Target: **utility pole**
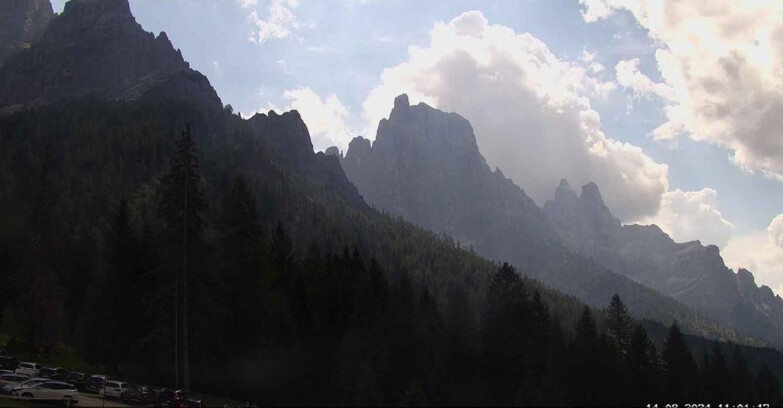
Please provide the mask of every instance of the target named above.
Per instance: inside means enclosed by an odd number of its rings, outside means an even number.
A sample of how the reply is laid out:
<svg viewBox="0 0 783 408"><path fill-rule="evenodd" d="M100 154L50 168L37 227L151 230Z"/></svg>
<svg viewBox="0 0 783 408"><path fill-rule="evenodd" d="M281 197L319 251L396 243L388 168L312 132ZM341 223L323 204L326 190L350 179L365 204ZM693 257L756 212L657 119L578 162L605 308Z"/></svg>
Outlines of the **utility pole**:
<svg viewBox="0 0 783 408"><path fill-rule="evenodd" d="M175 314L174 337L174 345L175 351L174 355L175 381L175 388L179 390L179 321L179 274L175 271Z"/></svg>

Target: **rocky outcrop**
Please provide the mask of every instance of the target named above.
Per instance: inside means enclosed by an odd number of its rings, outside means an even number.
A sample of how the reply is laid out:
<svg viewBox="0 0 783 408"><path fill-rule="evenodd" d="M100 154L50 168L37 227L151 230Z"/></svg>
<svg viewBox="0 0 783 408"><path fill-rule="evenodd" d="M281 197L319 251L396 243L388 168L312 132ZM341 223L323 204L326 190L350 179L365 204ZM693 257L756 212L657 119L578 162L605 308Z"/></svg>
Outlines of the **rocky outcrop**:
<svg viewBox="0 0 783 408"><path fill-rule="evenodd" d="M657 226L623 225L615 218L604 204L596 185L592 183L584 186L579 197L571 189L564 179L555 192L555 199L546 203L544 208L550 220L567 246L574 251L594 259L606 267L670 296L716 320L783 345L783 300L774 296L768 287L758 288L750 271L740 269L736 274L726 267L716 246L704 246L698 241L676 243Z"/></svg>
<svg viewBox="0 0 783 408"><path fill-rule="evenodd" d="M440 111L422 103L411 107L406 94L395 98L394 107L389 118L381 121L374 144L359 136L351 142L343 162L343 166L349 179L356 185L367 202L431 230L448 234L494 259L507 259L508 252L515 252L525 259L534 256L535 248L547 245L548 240L555 237L554 231L547 223L543 213L526 194L498 171L492 171L479 151L471 124L459 115ZM511 236L515 239L500 238Z"/></svg>
<svg viewBox="0 0 783 408"><path fill-rule="evenodd" d="M256 141L262 148L271 150L278 163L274 163L281 169L292 169L291 174L299 174L305 177L314 179L329 189L334 196L338 197L358 208L368 208L356 188L347 178L341 166L339 157L322 153L314 153L313 147L308 129L297 110L293 110L280 115L273 111L266 114L256 114L248 120Z"/></svg>
<svg viewBox="0 0 783 408"><path fill-rule="evenodd" d="M134 99L151 92L161 94L186 94L187 99L198 99L211 106L221 107L219 98L204 77L191 70L179 51L174 48L164 32L157 36L143 30L131 13L127 0L70 0L65 6L63 13L51 21L43 35L32 47L17 54L0 69L0 106L35 105L88 96L115 99Z"/></svg>
<svg viewBox="0 0 783 408"><path fill-rule="evenodd" d="M0 67L11 56L24 49L29 49L32 43L38 40L43 33L47 25L55 16L49 0L2 0L0 4Z"/></svg>
<svg viewBox="0 0 783 408"><path fill-rule="evenodd" d="M705 334L704 328L726 334L732 332L701 318L684 305L669 297L613 272L589 258L569 250L563 243L544 211L498 169L491 170L478 149L472 127L469 122L457 114L443 112L422 103L411 107L407 96L396 97L390 117L380 122L374 144L362 137L355 138L350 144L342 164L346 174L369 204L431 230L447 234L484 257L513 263L525 273L556 289L575 296L592 305L604 307L615 293L619 293L636 316L657 320L668 324L676 317L692 332ZM570 211L577 212L586 209L595 216L595 225L585 225L584 230L610 231L620 223L603 204L597 185L587 186L582 198L578 196L565 185L558 193L564 201L570 201Z"/></svg>

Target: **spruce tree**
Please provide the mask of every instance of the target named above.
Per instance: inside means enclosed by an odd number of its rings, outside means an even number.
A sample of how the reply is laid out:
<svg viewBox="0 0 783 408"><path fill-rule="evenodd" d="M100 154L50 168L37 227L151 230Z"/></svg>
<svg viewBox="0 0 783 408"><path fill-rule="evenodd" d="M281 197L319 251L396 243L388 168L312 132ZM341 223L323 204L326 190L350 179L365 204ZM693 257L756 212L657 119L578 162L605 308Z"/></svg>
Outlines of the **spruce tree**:
<svg viewBox="0 0 783 408"><path fill-rule="evenodd" d="M668 401L675 403L685 403L688 401L693 401L698 395L697 388L698 384L696 380L698 373L695 361L691 352L684 340L684 338L677 321L675 320L669 329L663 350L662 357L665 372L664 385L664 394Z"/></svg>
<svg viewBox="0 0 783 408"><path fill-rule="evenodd" d="M576 326L574 339L570 343L568 351L568 367L566 382L571 406L598 406L606 402L601 389L603 382L601 377L605 374L603 370L605 362L601 361L601 346L597 328L591 310L585 305Z"/></svg>
<svg viewBox="0 0 783 408"><path fill-rule="evenodd" d="M235 176L221 199L219 212L216 223L218 270L222 302L226 307L230 316L226 316L225 329L227 338L233 339L232 343L238 346L250 347L259 335L258 317L261 313L261 287L260 278L264 264L261 259L265 254L263 234L256 201L246 179L241 176Z"/></svg>
<svg viewBox="0 0 783 408"><path fill-rule="evenodd" d="M769 404L772 406L779 406L783 405L783 396L781 393L781 388L778 380L765 363L761 368L755 380L755 387L756 395L758 399L758 403Z"/></svg>
<svg viewBox="0 0 783 408"><path fill-rule="evenodd" d="M187 391L190 387L190 370L188 298L189 298L188 285L191 278L189 265L194 253L193 248L198 245L205 227L204 215L206 207L199 170L196 145L192 138L190 124L175 143L175 150L170 162L170 169L161 181L158 193L159 198L158 215L165 222L166 238L170 251L170 256L174 259L179 258L179 270L174 272L175 302L175 368L176 384L179 385L179 356L182 355L182 385ZM181 329L182 339L177 338Z"/></svg>
<svg viewBox="0 0 783 408"><path fill-rule="evenodd" d="M654 344L649 338L647 333L643 326L636 324L633 328L630 341L626 368L628 373L627 382L629 386L629 393L632 397L632 403L640 405L646 402L652 401L659 396L660 391L657 386L659 379L659 358Z"/></svg>
<svg viewBox="0 0 783 408"><path fill-rule="evenodd" d="M756 402L753 383L753 378L748 367L743 353L739 346L735 344L733 352L731 374L732 380L731 384L733 385L731 397L733 401L741 401Z"/></svg>
<svg viewBox="0 0 783 408"><path fill-rule="evenodd" d="M530 307L525 287L515 268L505 262L493 277L487 295L488 308L483 329L483 351L484 375L490 390L493 405L505 405L511 403L516 394L527 369L527 359L529 345L530 315Z"/></svg>
<svg viewBox="0 0 783 408"><path fill-rule="evenodd" d="M707 368L707 377L705 380L706 385L705 390L711 401L718 403L724 403L729 401L730 395L729 391L732 381L731 374L728 368L727 362L723 354L719 343L715 342L713 349L712 355L709 359L709 364Z"/></svg>
<svg viewBox="0 0 783 408"><path fill-rule="evenodd" d="M608 337L612 345L622 358L626 357L628 353L633 332L633 321L619 295L615 294L612 298L607 313L607 318L606 323Z"/></svg>

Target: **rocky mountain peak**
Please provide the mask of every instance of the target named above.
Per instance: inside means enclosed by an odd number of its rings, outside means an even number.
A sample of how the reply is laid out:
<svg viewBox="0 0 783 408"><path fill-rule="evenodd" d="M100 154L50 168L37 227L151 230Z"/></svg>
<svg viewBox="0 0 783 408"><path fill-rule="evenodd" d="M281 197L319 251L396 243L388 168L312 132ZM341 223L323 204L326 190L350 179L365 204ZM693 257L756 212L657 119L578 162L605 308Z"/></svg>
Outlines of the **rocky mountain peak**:
<svg viewBox="0 0 783 408"><path fill-rule="evenodd" d="M410 104L409 99L407 94L402 94L398 96L397 96L394 101L394 109L403 110L407 110L410 106Z"/></svg>
<svg viewBox="0 0 783 408"><path fill-rule="evenodd" d="M755 286L755 281L754 276L751 272L746 269L742 268L740 268L737 272L737 277L742 284L745 285L751 285Z"/></svg>
<svg viewBox="0 0 783 408"><path fill-rule="evenodd" d="M293 166L301 166L310 162L314 154L309 132L298 111L293 110L280 115L273 111L269 111L268 114L257 114L250 118L249 122L255 133L261 136L264 142L278 152L279 156L287 159Z"/></svg>
<svg viewBox="0 0 783 408"><path fill-rule="evenodd" d="M479 162L486 167L486 161L479 152L472 126L466 119L455 113L447 113L423 103L411 106L407 94L402 94L395 99L393 109L388 119L382 120L379 125L375 143L372 147L383 151L388 150L396 155L407 157L409 161L419 161L426 166L431 159L440 162L448 162L469 160Z"/></svg>
<svg viewBox="0 0 783 408"><path fill-rule="evenodd" d="M1 0L0 5L0 67L12 55L23 49L29 48L31 44L39 39L48 24L55 16L49 0Z"/></svg>
<svg viewBox="0 0 783 408"><path fill-rule="evenodd" d="M605 207L599 188L596 183L590 182L581 187L583 188L580 197L580 198L584 203L601 207Z"/></svg>
<svg viewBox="0 0 783 408"><path fill-rule="evenodd" d="M555 193L555 202L564 205L573 206L578 202L579 198L575 192L571 188L567 180L565 179L561 179L560 183Z"/></svg>
<svg viewBox="0 0 783 408"><path fill-rule="evenodd" d="M324 151L324 154L328 156L333 156L337 157L340 161L343 158L342 153L339 148L335 146L331 146Z"/></svg>
<svg viewBox="0 0 783 408"><path fill-rule="evenodd" d="M165 33L156 36L144 30L136 21L126 0L71 0L66 5L62 14L53 19L40 39L27 51L18 53L0 69L0 106L25 105L55 102L91 95L124 100L138 98L150 92L185 94L201 98L211 106L219 104L219 100L206 79L192 71L180 52L175 49Z"/></svg>
<svg viewBox="0 0 783 408"><path fill-rule="evenodd" d="M126 18L133 18L130 8L128 0L70 0L65 4L64 13L82 13L86 15L119 16Z"/></svg>
<svg viewBox="0 0 783 408"><path fill-rule="evenodd" d="M361 136L357 136L349 143L349 147L346 153L346 158L350 156L363 157L369 153L372 147L370 140L367 139Z"/></svg>

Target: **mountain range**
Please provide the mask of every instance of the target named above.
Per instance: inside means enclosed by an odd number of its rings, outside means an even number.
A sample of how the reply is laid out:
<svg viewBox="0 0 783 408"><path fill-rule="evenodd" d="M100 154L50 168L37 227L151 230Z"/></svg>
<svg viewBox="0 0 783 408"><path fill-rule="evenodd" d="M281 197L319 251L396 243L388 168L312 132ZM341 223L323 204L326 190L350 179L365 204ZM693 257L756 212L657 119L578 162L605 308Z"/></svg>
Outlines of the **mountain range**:
<svg viewBox="0 0 783 408"><path fill-rule="evenodd" d="M158 94L208 104L211 109L223 107L206 77L191 69L179 50L175 50L164 32L156 36L143 30L133 17L127 0L76 0L67 2L62 14L52 20L43 10L52 11L48 1L11 0L9 5L28 2L26 10L30 16L18 38L38 38L33 48L27 45L0 67L0 103L6 111L21 106L38 105L84 97L99 97L114 100L135 100L144 95ZM5 18L14 19L16 15L12 14Z"/></svg>
<svg viewBox="0 0 783 408"><path fill-rule="evenodd" d="M0 305L2 330L16 330L41 341L66 341L88 354L100 346L104 338L92 335L104 320L101 292L110 276L108 250L115 236L115 209L128 201L128 217L138 232L142 256L135 260L131 294L138 295L132 315L142 320L124 349L123 372L147 372L169 380L171 367L170 280L160 238L163 226L154 208L179 133L190 123L198 150L200 175L208 208L204 247L219 247L224 212L236 178L244 176L257 204L259 222L276 253L254 242L264 272L300 261L301 269L327 273L304 283L297 295L320 301L317 284L326 275L328 288L356 289L332 275L341 261L386 271L395 288L404 287L408 276L424 295L409 302L425 310L450 310L458 292L468 305L457 312L456 323L482 320L491 304L486 295L501 261L519 266L524 286L571 335L585 304L603 308L617 292L636 318L654 320L656 343L662 344L665 325L678 318L686 332L702 337L756 346L783 346L780 298L755 284L749 271L735 274L724 266L716 249L693 243L676 244L656 227L624 226L609 213L595 184L585 186L580 197L562 182L553 201L541 209L499 169L492 170L479 151L471 124L456 113L445 113L424 104L411 105L406 95L396 98L390 117L381 121L374 143L360 137L353 140L344 158L336 149L315 153L306 124L298 112L256 114L247 120L225 108L206 77L192 69L165 34L149 34L137 23L126 0L69 0L61 14L53 15L49 2L8 0L0 6L0 20L17 22L0 28L9 30L6 59L0 59L0 254ZM300 387L302 373L310 371L312 362L296 354L312 344L253 350L253 354L232 347L234 340L213 327L231 329L233 297L225 294L220 251L204 251L194 269L203 268L194 280L194 375L204 387L243 386L258 392L256 378L275 379L262 384L288 402ZM316 353L338 361L336 373L348 371L342 364L356 364L359 380L376 380L354 331L316 345ZM256 296L273 306L249 320L267 322L270 315L289 306L277 296ZM756 353L755 367L774 360L783 373L783 358L774 350L746 347ZM291 283L271 282L264 295ZM216 370L227 375L222 385L213 377ZM333 301L329 310L353 306ZM321 354L322 346L339 352ZM332 378L317 372L312 378Z"/></svg>
<svg viewBox="0 0 783 408"><path fill-rule="evenodd" d="M677 244L656 226L623 226L604 204L598 186L590 182L578 197L564 180L557 189L554 199L541 208L498 169L492 171L479 151L470 123L457 114L442 112L423 103L411 106L406 94L396 98L390 117L380 122L374 144L362 137L353 139L342 161L347 176L371 205L431 230L452 236L465 246L490 259L511 261L530 276L594 305L604 305L615 291L622 296L637 316L664 322L676 318L695 328L710 320L776 345L783 345L783 301L767 287L757 287L750 272L742 270L736 275L724 265L716 247L703 247L697 242Z"/></svg>

